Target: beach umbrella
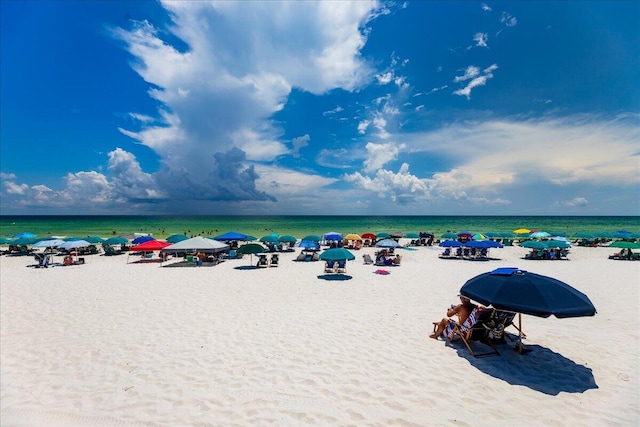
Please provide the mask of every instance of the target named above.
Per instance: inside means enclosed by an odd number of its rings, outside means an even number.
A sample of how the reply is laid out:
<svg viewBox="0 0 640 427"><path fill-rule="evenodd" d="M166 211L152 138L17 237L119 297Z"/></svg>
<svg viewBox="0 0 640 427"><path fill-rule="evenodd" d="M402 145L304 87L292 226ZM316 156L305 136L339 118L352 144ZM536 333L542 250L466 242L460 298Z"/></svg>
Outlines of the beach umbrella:
<svg viewBox="0 0 640 427"><path fill-rule="evenodd" d="M18 238L9 243L12 245L20 246L25 245L31 245L37 242L39 240L35 237L21 237L23 238Z"/></svg>
<svg viewBox="0 0 640 427"><path fill-rule="evenodd" d="M487 238L487 236L481 233L476 233L471 236L472 241L473 240L486 240Z"/></svg>
<svg viewBox="0 0 640 427"><path fill-rule="evenodd" d="M556 231L552 231L548 233L552 235L550 236L559 237L567 237L567 233L563 232Z"/></svg>
<svg viewBox="0 0 640 427"><path fill-rule="evenodd" d="M103 246L118 245L126 244L129 242L127 238L120 236L116 236L118 237L113 237L109 238L103 242L102 241Z"/></svg>
<svg viewBox="0 0 640 427"><path fill-rule="evenodd" d="M331 248L333 249L328 249L321 253L319 259L326 261L333 261L354 260L355 256L348 250L344 248Z"/></svg>
<svg viewBox="0 0 640 427"><path fill-rule="evenodd" d="M186 240L189 238L185 235L183 234L174 234L168 237L167 237L166 241L171 244L180 242L181 241Z"/></svg>
<svg viewBox="0 0 640 427"><path fill-rule="evenodd" d="M491 232L487 232L483 233L485 236L491 238L502 237L500 232L499 232L489 231Z"/></svg>
<svg viewBox="0 0 640 427"><path fill-rule="evenodd" d="M507 238L514 238L515 236L515 234L511 232L500 232L499 234L500 236L498 237Z"/></svg>
<svg viewBox="0 0 640 427"><path fill-rule="evenodd" d="M279 242L279 238L278 235L274 234L270 234L272 235L267 235L260 238L259 240L260 242L271 243L277 243Z"/></svg>
<svg viewBox="0 0 640 427"><path fill-rule="evenodd" d="M28 238L33 238L37 237L37 235L33 233L29 232L24 232L11 236L15 239Z"/></svg>
<svg viewBox="0 0 640 427"><path fill-rule="evenodd" d="M321 241L322 239L319 235L311 234L302 238L302 240L306 241L310 241L317 242Z"/></svg>
<svg viewBox="0 0 640 427"><path fill-rule="evenodd" d="M364 233L360 236L364 239L370 239L374 240L376 239L376 235L375 234L370 232L365 232L367 233Z"/></svg>
<svg viewBox="0 0 640 427"><path fill-rule="evenodd" d="M516 230L513 230L513 233L518 234L529 234L533 231L525 228L520 228Z"/></svg>
<svg viewBox="0 0 640 427"><path fill-rule="evenodd" d="M384 239L380 241L379 241L374 245L377 247L390 248L394 248L401 247L403 246L396 241L392 239Z"/></svg>
<svg viewBox="0 0 640 427"><path fill-rule="evenodd" d="M445 241L441 241L439 245L441 247L462 247L463 245L462 243L457 240L443 240Z"/></svg>
<svg viewBox="0 0 640 427"><path fill-rule="evenodd" d="M251 243L240 246L237 250L237 253L244 254L250 254L250 265L254 264L253 263L252 258L253 254L262 253L268 252L268 248L267 250L263 245L256 243Z"/></svg>
<svg viewBox="0 0 640 427"><path fill-rule="evenodd" d="M233 231L231 231L215 237L214 236L214 240L221 241L221 242L234 241L242 241L246 240L247 236L247 235Z"/></svg>
<svg viewBox="0 0 640 427"><path fill-rule="evenodd" d="M528 236L531 238L546 238L551 237L551 234L547 232L543 231L538 231L533 233L532 233Z"/></svg>
<svg viewBox="0 0 640 427"><path fill-rule="evenodd" d="M132 244L134 245L138 245L152 240L157 240L151 236L139 236L132 240Z"/></svg>
<svg viewBox="0 0 640 427"><path fill-rule="evenodd" d="M93 244L98 244L104 242L104 240L102 237L98 236L88 236L83 239Z"/></svg>
<svg viewBox="0 0 640 427"><path fill-rule="evenodd" d="M359 235L354 233L350 233L344 237L344 240L352 240L357 241L355 240L361 241L362 239L363 238Z"/></svg>
<svg viewBox="0 0 640 427"><path fill-rule="evenodd" d="M246 235L246 238L243 240L249 242L249 241L253 241L257 240L257 237L256 237L252 235Z"/></svg>
<svg viewBox="0 0 640 427"><path fill-rule="evenodd" d="M593 316L597 313L595 307L586 295L569 285L557 279L529 272L516 268L508 267L481 274L470 279L461 287L460 294L484 305L491 306L497 310L507 311L519 313L519 328L520 334L518 348L522 353L521 330L521 313L545 318L553 315L559 318Z"/></svg>
<svg viewBox="0 0 640 427"><path fill-rule="evenodd" d="M6 238L2 237L4 238L0 238L0 244L4 245L5 244L10 244L14 241L12 239Z"/></svg>
<svg viewBox="0 0 640 427"><path fill-rule="evenodd" d="M157 240L153 239L142 243L135 246L131 247L130 252L140 252L153 251L160 250L171 245L171 243Z"/></svg>
<svg viewBox="0 0 640 427"><path fill-rule="evenodd" d="M87 247L91 245L91 243L85 240L76 240L72 241L67 241L57 246L57 247L61 249L68 250Z"/></svg>
<svg viewBox="0 0 640 427"><path fill-rule="evenodd" d="M499 243L491 240L471 240L464 244L463 245L463 246L471 248L482 248L486 249L495 248L501 248L504 246Z"/></svg>
<svg viewBox="0 0 640 427"><path fill-rule="evenodd" d="M614 248L635 249L640 249L640 242L619 241L613 241L608 247Z"/></svg>
<svg viewBox="0 0 640 427"><path fill-rule="evenodd" d="M447 233L443 233L440 237L446 239L457 239L458 237L459 236L455 233L451 232L445 232Z"/></svg>
<svg viewBox="0 0 640 427"><path fill-rule="evenodd" d="M308 240L303 240L296 245L296 246L303 249L314 250L319 250L320 246L318 242L316 242Z"/></svg>
<svg viewBox="0 0 640 427"><path fill-rule="evenodd" d="M379 239L388 239L392 236L389 233L385 232L379 232L381 233L377 233L376 238Z"/></svg>
<svg viewBox="0 0 640 427"><path fill-rule="evenodd" d="M541 250L548 249L548 247L545 242L543 242L532 240L528 240L530 241L525 241L520 243L520 247L532 249L536 249Z"/></svg>
<svg viewBox="0 0 640 427"><path fill-rule="evenodd" d="M324 240L331 241L338 241L343 240L342 235L341 233L335 232L329 232L324 234Z"/></svg>
<svg viewBox="0 0 640 427"><path fill-rule="evenodd" d="M289 235L283 235L285 236L280 236L279 239L280 242L291 243L295 243L297 240L297 238L293 236Z"/></svg>
<svg viewBox="0 0 640 427"><path fill-rule="evenodd" d="M402 232L398 231L396 232L394 232L390 233L390 237L396 239L402 238L404 234Z"/></svg>
<svg viewBox="0 0 640 427"><path fill-rule="evenodd" d="M251 254L268 252L268 248L267 250L263 245L255 243L251 243L240 246L237 250L237 253L246 254Z"/></svg>
<svg viewBox="0 0 640 427"><path fill-rule="evenodd" d="M45 240L42 240L37 242L33 244L32 248L52 248L57 247L65 243L65 241L60 239L49 239Z"/></svg>
<svg viewBox="0 0 640 427"><path fill-rule="evenodd" d="M571 247L570 243L564 240L555 239L551 239L544 242L549 249L553 248L564 249L569 248Z"/></svg>
<svg viewBox="0 0 640 427"><path fill-rule="evenodd" d="M405 234L406 239L407 238L414 239L419 239L421 235L415 232L409 232Z"/></svg>

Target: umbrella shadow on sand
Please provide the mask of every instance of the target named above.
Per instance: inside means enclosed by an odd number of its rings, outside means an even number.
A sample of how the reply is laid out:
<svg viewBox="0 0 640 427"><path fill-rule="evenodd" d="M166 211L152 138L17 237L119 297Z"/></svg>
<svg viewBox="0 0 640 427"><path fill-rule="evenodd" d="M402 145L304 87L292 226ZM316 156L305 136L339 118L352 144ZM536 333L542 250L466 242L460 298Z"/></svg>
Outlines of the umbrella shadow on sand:
<svg viewBox="0 0 640 427"><path fill-rule="evenodd" d="M468 360L470 364L489 376L500 379L512 385L521 385L548 395L557 395L562 392L569 393L582 393L587 390L599 388L595 381L592 370L583 365L578 364L556 352L538 345L527 345L529 352L525 355L520 355L508 340L507 344L498 346L501 356L482 358L473 357L461 341L448 345L455 348L459 356ZM475 346L483 346L479 343L471 343Z"/></svg>
<svg viewBox="0 0 640 427"><path fill-rule="evenodd" d="M258 269L258 267L254 265L244 265L242 266L238 266L234 267L234 269L239 270L254 270Z"/></svg>
<svg viewBox="0 0 640 427"><path fill-rule="evenodd" d="M329 281L343 281L352 279L352 276L344 274L321 274L323 275L318 275L317 278Z"/></svg>

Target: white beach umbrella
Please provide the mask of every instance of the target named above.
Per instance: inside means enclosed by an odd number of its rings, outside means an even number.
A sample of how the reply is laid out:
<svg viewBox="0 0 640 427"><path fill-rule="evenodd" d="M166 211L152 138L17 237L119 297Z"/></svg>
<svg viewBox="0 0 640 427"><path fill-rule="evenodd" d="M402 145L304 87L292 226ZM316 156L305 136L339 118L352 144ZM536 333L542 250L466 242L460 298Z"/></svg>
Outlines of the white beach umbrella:
<svg viewBox="0 0 640 427"><path fill-rule="evenodd" d="M84 240L75 240L73 241L68 241L61 244L57 247L65 250L67 250L79 248L85 248L93 244L89 242Z"/></svg>
<svg viewBox="0 0 640 427"><path fill-rule="evenodd" d="M45 240L42 240L32 245L33 248L50 248L57 247L67 242L63 241L65 240L57 239L49 239Z"/></svg>

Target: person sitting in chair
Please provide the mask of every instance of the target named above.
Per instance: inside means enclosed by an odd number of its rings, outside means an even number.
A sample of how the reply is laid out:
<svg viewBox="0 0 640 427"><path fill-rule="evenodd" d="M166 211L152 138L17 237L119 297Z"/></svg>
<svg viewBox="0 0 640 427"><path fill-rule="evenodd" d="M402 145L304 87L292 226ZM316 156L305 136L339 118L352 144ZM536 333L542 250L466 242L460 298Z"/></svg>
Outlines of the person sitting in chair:
<svg viewBox="0 0 640 427"><path fill-rule="evenodd" d="M461 303L457 305L453 305L446 311L447 318L443 318L439 323L434 333L430 335L430 338L436 339L440 336L449 337L453 328L451 321L448 317L451 317L457 315L459 320L458 323L463 324L471 314L478 306L474 304L469 299L461 295L460 298Z"/></svg>

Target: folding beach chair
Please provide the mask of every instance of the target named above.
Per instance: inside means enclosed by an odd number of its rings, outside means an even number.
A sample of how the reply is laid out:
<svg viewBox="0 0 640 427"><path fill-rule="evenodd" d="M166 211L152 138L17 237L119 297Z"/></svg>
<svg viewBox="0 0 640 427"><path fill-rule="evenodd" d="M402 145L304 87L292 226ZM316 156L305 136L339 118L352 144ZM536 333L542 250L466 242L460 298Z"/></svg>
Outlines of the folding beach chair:
<svg viewBox="0 0 640 427"><path fill-rule="evenodd" d="M279 259L279 255L277 254L272 254L270 262L270 267L278 267Z"/></svg>
<svg viewBox="0 0 640 427"><path fill-rule="evenodd" d="M364 264L365 264L369 265L374 263L374 262L372 258L369 254L364 254L363 256L363 260Z"/></svg>
<svg viewBox="0 0 640 427"><path fill-rule="evenodd" d="M451 319L450 320L452 326L446 329L445 333L449 341L453 341L458 337L461 339L467 348L474 357L481 357L500 354L492 341L489 337L489 331L492 329L485 324L492 318L493 310L489 309L480 310L476 307L465 321L461 324ZM479 341L487 346L491 347L491 351L482 353L476 353L472 347L471 342ZM434 333L437 327L438 322L434 322Z"/></svg>

